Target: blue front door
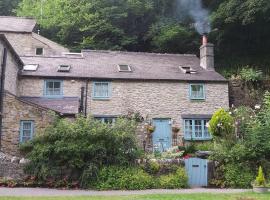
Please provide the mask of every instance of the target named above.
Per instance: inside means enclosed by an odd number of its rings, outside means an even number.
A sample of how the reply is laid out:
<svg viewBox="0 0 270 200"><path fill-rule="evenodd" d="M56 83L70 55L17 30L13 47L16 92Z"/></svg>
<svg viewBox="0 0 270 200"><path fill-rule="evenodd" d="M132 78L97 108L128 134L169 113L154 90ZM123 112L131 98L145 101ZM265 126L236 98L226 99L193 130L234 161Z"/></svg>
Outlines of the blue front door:
<svg viewBox="0 0 270 200"><path fill-rule="evenodd" d="M191 158L185 160L185 166L188 176L189 181L189 186L193 187L197 187L208 186L208 160L197 158Z"/></svg>
<svg viewBox="0 0 270 200"><path fill-rule="evenodd" d="M153 134L153 143L154 151L158 151L163 152L172 147L172 137L170 121L172 120L168 119L154 119L153 122L154 127L155 125L155 130Z"/></svg>

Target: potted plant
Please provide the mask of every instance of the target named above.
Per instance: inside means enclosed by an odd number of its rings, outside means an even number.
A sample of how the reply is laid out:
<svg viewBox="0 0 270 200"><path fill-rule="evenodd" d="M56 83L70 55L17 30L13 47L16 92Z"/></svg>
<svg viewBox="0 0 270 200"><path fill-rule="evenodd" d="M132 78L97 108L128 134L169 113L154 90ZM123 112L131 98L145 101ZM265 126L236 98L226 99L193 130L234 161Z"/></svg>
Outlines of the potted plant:
<svg viewBox="0 0 270 200"><path fill-rule="evenodd" d="M253 184L253 191L259 193L263 193L268 192L268 189L264 175L262 167L261 166L259 167L258 176L257 175L256 179Z"/></svg>
<svg viewBox="0 0 270 200"><path fill-rule="evenodd" d="M155 126L149 125L147 127L147 131L148 135L152 135L152 134L155 130Z"/></svg>

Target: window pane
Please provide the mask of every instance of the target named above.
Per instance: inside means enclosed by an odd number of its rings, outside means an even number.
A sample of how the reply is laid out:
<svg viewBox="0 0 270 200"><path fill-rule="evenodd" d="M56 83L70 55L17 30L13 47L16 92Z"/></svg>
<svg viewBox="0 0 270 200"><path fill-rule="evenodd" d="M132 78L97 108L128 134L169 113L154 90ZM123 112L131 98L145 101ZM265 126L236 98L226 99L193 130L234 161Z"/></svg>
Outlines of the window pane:
<svg viewBox="0 0 270 200"><path fill-rule="evenodd" d="M60 89L60 84L61 86L60 82L53 82L54 84L54 88L56 89Z"/></svg>
<svg viewBox="0 0 270 200"><path fill-rule="evenodd" d="M23 125L23 130L31 130L31 122L24 122Z"/></svg>
<svg viewBox="0 0 270 200"><path fill-rule="evenodd" d="M186 137L191 138L192 136L192 120L185 120L185 135Z"/></svg>
<svg viewBox="0 0 270 200"><path fill-rule="evenodd" d="M204 92L203 85L191 85L191 98L198 99L203 99L204 97Z"/></svg>
<svg viewBox="0 0 270 200"><path fill-rule="evenodd" d="M60 96L61 94L61 81L47 81L46 84L46 90L45 94L49 96Z"/></svg>
<svg viewBox="0 0 270 200"><path fill-rule="evenodd" d="M94 93L94 97L109 97L109 83L95 83Z"/></svg>
<svg viewBox="0 0 270 200"><path fill-rule="evenodd" d="M200 120L195 120L195 137L198 138L202 138L202 121Z"/></svg>
<svg viewBox="0 0 270 200"><path fill-rule="evenodd" d="M210 134L207 127L208 120L204 120L204 137L206 138L210 138Z"/></svg>
<svg viewBox="0 0 270 200"><path fill-rule="evenodd" d="M22 141L21 142L23 143L28 141L32 139L29 137L22 137Z"/></svg>
<svg viewBox="0 0 270 200"><path fill-rule="evenodd" d="M31 130L23 130L23 137L31 137Z"/></svg>

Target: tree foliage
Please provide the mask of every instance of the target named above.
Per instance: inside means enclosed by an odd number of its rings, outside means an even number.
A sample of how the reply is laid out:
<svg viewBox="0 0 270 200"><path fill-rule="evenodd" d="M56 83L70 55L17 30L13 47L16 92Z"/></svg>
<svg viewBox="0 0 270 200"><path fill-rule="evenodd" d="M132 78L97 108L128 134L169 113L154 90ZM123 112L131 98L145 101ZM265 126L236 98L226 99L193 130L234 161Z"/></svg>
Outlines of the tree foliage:
<svg viewBox="0 0 270 200"><path fill-rule="evenodd" d="M133 120L119 119L113 126L105 124L91 118L87 118L79 117L73 122L64 119L62 120L57 120L53 125L48 127L45 131L31 141L21 146L21 149L31 161L27 166L26 170L28 174L36 177L38 181L45 182L49 180L56 181L66 178L71 181L79 181L81 186L85 186L95 181L99 168L104 165L117 165L126 166L134 164L137 157L138 149L135 134L136 124Z"/></svg>
<svg viewBox="0 0 270 200"><path fill-rule="evenodd" d="M15 14L14 10L17 6L19 2L19 0L0 0L0 16L6 16L13 15Z"/></svg>

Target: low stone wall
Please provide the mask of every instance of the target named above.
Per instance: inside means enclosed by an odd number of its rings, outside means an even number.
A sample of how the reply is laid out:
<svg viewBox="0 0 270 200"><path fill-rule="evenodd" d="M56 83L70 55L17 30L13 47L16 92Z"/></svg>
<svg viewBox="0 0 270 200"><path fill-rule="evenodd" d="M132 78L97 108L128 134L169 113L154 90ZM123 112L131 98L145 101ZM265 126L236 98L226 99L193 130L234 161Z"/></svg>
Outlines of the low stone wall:
<svg viewBox="0 0 270 200"><path fill-rule="evenodd" d="M25 176L23 168L27 162L28 161L23 158L21 159L17 157L13 157L8 155L1 152L0 153L0 177L1 179L14 180L20 180L24 178Z"/></svg>

